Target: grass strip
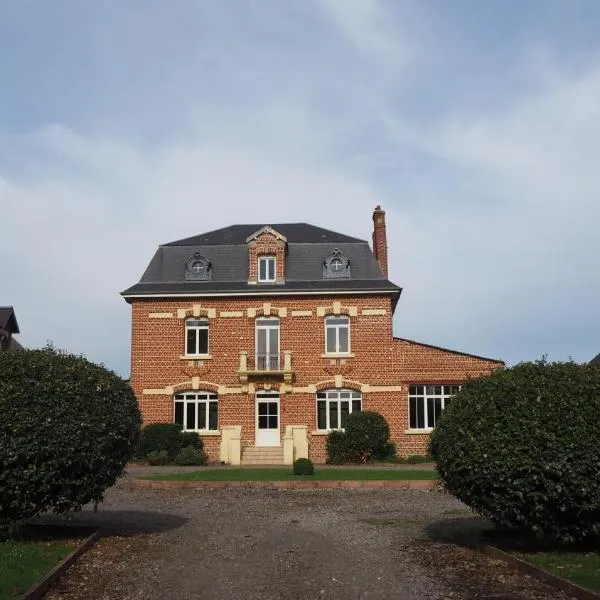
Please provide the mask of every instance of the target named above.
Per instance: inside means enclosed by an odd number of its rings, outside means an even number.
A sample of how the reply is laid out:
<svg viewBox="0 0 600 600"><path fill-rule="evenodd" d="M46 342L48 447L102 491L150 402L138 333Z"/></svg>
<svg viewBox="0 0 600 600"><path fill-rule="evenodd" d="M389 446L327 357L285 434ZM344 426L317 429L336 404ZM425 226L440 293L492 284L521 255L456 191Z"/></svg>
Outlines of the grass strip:
<svg viewBox="0 0 600 600"><path fill-rule="evenodd" d="M517 554L518 557L537 566L572 582L597 592L600 592L600 553L596 552L549 552L521 553Z"/></svg>
<svg viewBox="0 0 600 600"><path fill-rule="evenodd" d="M314 475L294 475L291 468L227 468L207 469L198 471L147 476L142 477L139 479L170 481L287 481L295 480L300 481L331 481L350 480L354 481L373 480L435 480L439 478L436 471L426 470L366 469L362 468L354 469L316 469Z"/></svg>
<svg viewBox="0 0 600 600"><path fill-rule="evenodd" d="M14 541L8 540L0 542L0 600L15 600L31 587L39 581L52 569L74 550L76 543L69 543L64 540L58 542L44 541Z"/></svg>

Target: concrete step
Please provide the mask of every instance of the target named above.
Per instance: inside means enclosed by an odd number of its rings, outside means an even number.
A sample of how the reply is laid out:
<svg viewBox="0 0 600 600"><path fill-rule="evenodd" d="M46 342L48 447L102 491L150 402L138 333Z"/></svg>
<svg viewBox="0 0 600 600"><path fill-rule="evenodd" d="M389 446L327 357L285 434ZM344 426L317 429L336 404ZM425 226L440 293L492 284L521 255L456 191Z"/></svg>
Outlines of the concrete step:
<svg viewBox="0 0 600 600"><path fill-rule="evenodd" d="M241 460L242 465L278 465L283 464L283 447L245 447L243 450Z"/></svg>

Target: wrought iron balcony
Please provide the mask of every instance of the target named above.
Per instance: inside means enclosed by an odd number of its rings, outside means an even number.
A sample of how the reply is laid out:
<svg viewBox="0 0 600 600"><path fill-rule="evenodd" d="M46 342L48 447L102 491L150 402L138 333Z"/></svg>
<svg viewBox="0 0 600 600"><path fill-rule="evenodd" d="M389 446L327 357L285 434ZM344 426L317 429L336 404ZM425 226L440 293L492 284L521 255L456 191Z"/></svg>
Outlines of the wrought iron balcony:
<svg viewBox="0 0 600 600"><path fill-rule="evenodd" d="M247 383L249 377L259 378L260 377L277 377L282 378L287 383L291 383L293 374L290 351L285 351L280 354L264 354L250 355L245 351L240 351L240 366L238 371L240 382Z"/></svg>

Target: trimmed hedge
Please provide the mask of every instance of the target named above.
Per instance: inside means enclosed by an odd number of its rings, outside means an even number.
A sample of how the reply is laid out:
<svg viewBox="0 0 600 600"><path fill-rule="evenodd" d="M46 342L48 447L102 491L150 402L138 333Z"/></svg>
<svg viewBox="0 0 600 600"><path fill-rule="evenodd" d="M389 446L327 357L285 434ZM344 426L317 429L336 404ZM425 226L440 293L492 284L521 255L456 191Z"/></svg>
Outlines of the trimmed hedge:
<svg viewBox="0 0 600 600"><path fill-rule="evenodd" d="M193 445L189 445L181 448L174 461L176 465L185 466L193 466L204 465L207 461L207 457L202 451L202 450Z"/></svg>
<svg viewBox="0 0 600 600"><path fill-rule="evenodd" d="M445 410L431 437L431 450L445 487L459 499L500 526L521 529L571 542L600 536L600 368L567 362L548 363L543 360L533 363L522 363L509 369L496 371L488 377L468 382Z"/></svg>
<svg viewBox="0 0 600 600"><path fill-rule="evenodd" d="M349 463L364 463L374 459L385 459L395 455L395 445L389 440L390 432L386 419L380 413L368 411L354 412L347 416L344 431L332 431L328 436L326 447L328 457L327 462L332 464Z"/></svg>
<svg viewBox="0 0 600 600"><path fill-rule="evenodd" d="M157 452L165 449L172 461L182 448L184 441L184 435L181 430L181 425L173 423L151 423L143 427L141 432L136 450L136 456L143 458L152 452Z"/></svg>
<svg viewBox="0 0 600 600"><path fill-rule="evenodd" d="M314 466L311 460L307 458L299 458L294 462L293 467L293 471L294 475L314 475Z"/></svg>
<svg viewBox="0 0 600 600"><path fill-rule="evenodd" d="M195 452L194 457L187 452L181 460L199 460L198 455L203 457L204 462L192 462L187 464L205 464L206 460L203 450L203 441L197 432L181 431L181 424L169 423L152 423L143 427L137 444L136 455L138 459L145 459L149 461L160 452L164 450L167 454L167 460L163 464L174 462L184 449L189 449Z"/></svg>
<svg viewBox="0 0 600 600"><path fill-rule="evenodd" d="M140 425L140 416L137 401L129 385L114 373L83 358L49 348L41 350L25 350L17 352L0 352L0 528L15 528L23 521L43 511L53 510L58 513L79 509L88 502L102 502L104 491L118 479L131 456Z"/></svg>

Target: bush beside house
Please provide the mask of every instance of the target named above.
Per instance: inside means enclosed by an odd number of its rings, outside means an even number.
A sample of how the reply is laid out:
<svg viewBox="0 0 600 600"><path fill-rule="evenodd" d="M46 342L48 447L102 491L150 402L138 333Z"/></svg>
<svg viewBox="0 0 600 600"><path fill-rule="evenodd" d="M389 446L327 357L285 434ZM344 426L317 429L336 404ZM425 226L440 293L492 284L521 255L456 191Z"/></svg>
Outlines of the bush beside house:
<svg viewBox="0 0 600 600"><path fill-rule="evenodd" d="M50 510L60 513L79 509L88 502L101 503L105 491L122 473L133 452L140 425L140 414L137 401L129 385L114 373L83 358L50 348L0 353L0 466L0 528L13 528L38 513Z"/></svg>
<svg viewBox="0 0 600 600"><path fill-rule="evenodd" d="M333 431L328 435L326 446L328 462L332 464L351 463L364 463L375 460L388 458L395 455L395 446L390 440L390 431L389 426L382 414L370 411L354 412L346 416L345 429Z"/></svg>
<svg viewBox="0 0 600 600"><path fill-rule="evenodd" d="M600 368L572 363L539 363L525 363L467 383L446 409L431 437L431 450L444 485L454 495L476 511L503 527L522 529L568 542L600 537Z"/></svg>
<svg viewBox="0 0 600 600"><path fill-rule="evenodd" d="M183 432L180 424L168 423L152 423L143 427L137 446L136 453L137 460L144 460L153 465L165 465L173 462L179 465L201 465L206 464L207 458L203 450L203 441L196 432Z"/></svg>

